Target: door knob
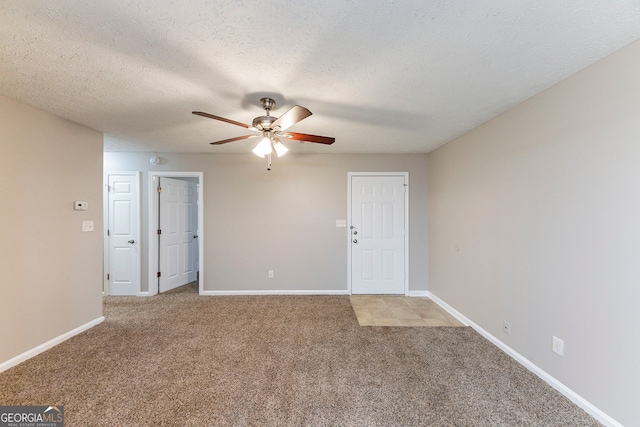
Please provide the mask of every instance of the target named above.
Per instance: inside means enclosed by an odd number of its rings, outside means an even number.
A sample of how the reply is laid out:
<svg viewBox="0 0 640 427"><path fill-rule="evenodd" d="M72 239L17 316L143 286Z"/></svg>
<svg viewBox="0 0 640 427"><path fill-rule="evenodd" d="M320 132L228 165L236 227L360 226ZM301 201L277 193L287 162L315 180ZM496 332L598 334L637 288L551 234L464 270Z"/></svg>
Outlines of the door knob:
<svg viewBox="0 0 640 427"><path fill-rule="evenodd" d="M133 244L136 242L133 240L129 240L128 242L129 244Z"/></svg>
<svg viewBox="0 0 640 427"><path fill-rule="evenodd" d="M353 239L353 243L357 244L358 240L357 242L357 239Z"/></svg>
<svg viewBox="0 0 640 427"><path fill-rule="evenodd" d="M199 235L194 235L193 237L194 239L199 237L197 236Z"/></svg>

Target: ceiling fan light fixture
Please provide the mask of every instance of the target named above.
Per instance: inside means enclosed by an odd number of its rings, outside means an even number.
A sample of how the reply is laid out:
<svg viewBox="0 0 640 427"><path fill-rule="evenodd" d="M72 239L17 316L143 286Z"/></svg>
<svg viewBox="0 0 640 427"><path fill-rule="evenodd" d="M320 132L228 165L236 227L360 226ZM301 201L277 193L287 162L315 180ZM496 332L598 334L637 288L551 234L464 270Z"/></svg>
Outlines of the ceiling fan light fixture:
<svg viewBox="0 0 640 427"><path fill-rule="evenodd" d="M278 139L276 137L276 141L274 145L274 148L276 152L278 157L280 157L287 153L288 152L288 148Z"/></svg>
<svg viewBox="0 0 640 427"><path fill-rule="evenodd" d="M252 151L254 154L260 157L264 157L266 155L271 154L272 150L271 140L269 136L265 136Z"/></svg>
<svg viewBox="0 0 640 427"><path fill-rule="evenodd" d="M271 170L271 161L274 150L279 158L289 151L280 138L311 143L317 143L329 145L335 143L335 138L294 132L283 132L287 129L304 119L312 115L311 111L298 105L293 106L279 117L274 117L269 113L275 106L275 100L267 97L261 99L262 106L265 111L264 115L254 118L251 125L200 111L192 111L193 114L238 126L259 133L255 135L245 135L209 143L216 146L236 141L262 136L261 140L252 151L256 156L269 159L267 170Z"/></svg>

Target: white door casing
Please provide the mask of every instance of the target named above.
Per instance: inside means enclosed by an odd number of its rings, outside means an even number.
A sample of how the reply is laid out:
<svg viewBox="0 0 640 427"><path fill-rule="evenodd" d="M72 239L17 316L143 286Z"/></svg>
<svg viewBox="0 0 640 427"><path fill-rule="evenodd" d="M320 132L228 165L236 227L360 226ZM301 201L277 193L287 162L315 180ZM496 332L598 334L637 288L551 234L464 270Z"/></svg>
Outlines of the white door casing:
<svg viewBox="0 0 640 427"><path fill-rule="evenodd" d="M350 226L349 231L349 269L351 294L401 294L408 295L408 234L407 230L408 224L407 206L408 198L408 173L364 174L351 173L349 177L349 218Z"/></svg>
<svg viewBox="0 0 640 427"><path fill-rule="evenodd" d="M140 209L139 204L140 172L108 172L105 179L106 183L105 236L105 295L138 295L140 290Z"/></svg>
<svg viewBox="0 0 640 427"><path fill-rule="evenodd" d="M162 190L159 194L160 233L159 236L159 270L161 274L159 280L159 292L164 292L194 281L197 277L197 244L197 183L167 177L163 177L158 179Z"/></svg>

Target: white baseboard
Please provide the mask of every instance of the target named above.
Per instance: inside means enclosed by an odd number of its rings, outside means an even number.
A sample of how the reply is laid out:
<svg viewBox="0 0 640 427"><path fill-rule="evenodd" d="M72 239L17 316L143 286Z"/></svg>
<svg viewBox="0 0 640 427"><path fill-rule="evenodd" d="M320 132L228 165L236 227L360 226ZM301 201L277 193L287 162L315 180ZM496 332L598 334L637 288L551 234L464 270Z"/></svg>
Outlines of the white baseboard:
<svg viewBox="0 0 640 427"><path fill-rule="evenodd" d="M429 292L427 291L409 291L408 296L411 297L429 297Z"/></svg>
<svg viewBox="0 0 640 427"><path fill-rule="evenodd" d="M81 333L99 324L105 320L104 315L98 318L59 336L36 347L0 364L0 372L7 370L41 353L67 340L72 337Z"/></svg>
<svg viewBox="0 0 640 427"><path fill-rule="evenodd" d="M350 295L347 290L310 290L308 291L302 290L239 290L237 291L201 291L199 295L212 296L245 295L322 295Z"/></svg>
<svg viewBox="0 0 640 427"><path fill-rule="evenodd" d="M212 296L235 295L316 295L352 295L348 290L308 290L310 291L302 290L241 290L235 291L230 290L228 291L201 291L199 295ZM430 297L430 293L427 291L409 291L408 297Z"/></svg>
<svg viewBox="0 0 640 427"><path fill-rule="evenodd" d="M485 331L477 325L442 300L430 292L428 292L428 297L454 317L464 325L467 326L471 326L482 335L486 337L484 333L482 333L487 331ZM480 328L483 332L480 332ZM494 341L490 339L490 341Z"/></svg>
<svg viewBox="0 0 640 427"><path fill-rule="evenodd" d="M549 374L491 334L430 292L428 297L466 326L470 326L480 334L508 355L546 382L562 394L605 426L610 427L624 427L622 425L569 388Z"/></svg>

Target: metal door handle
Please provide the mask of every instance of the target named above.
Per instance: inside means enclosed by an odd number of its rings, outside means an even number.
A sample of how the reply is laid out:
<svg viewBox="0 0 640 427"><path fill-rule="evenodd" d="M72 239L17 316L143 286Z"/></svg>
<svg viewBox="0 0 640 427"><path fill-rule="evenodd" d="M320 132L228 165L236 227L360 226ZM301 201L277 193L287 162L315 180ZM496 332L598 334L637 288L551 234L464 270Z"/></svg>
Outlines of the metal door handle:
<svg viewBox="0 0 640 427"><path fill-rule="evenodd" d="M353 243L357 244L358 240L357 242L357 239L353 239Z"/></svg>
<svg viewBox="0 0 640 427"><path fill-rule="evenodd" d="M199 235L194 235L193 237L194 239L199 237L197 236Z"/></svg>
<svg viewBox="0 0 640 427"><path fill-rule="evenodd" d="M128 242L129 244L133 244L136 242L133 240L129 240Z"/></svg>

